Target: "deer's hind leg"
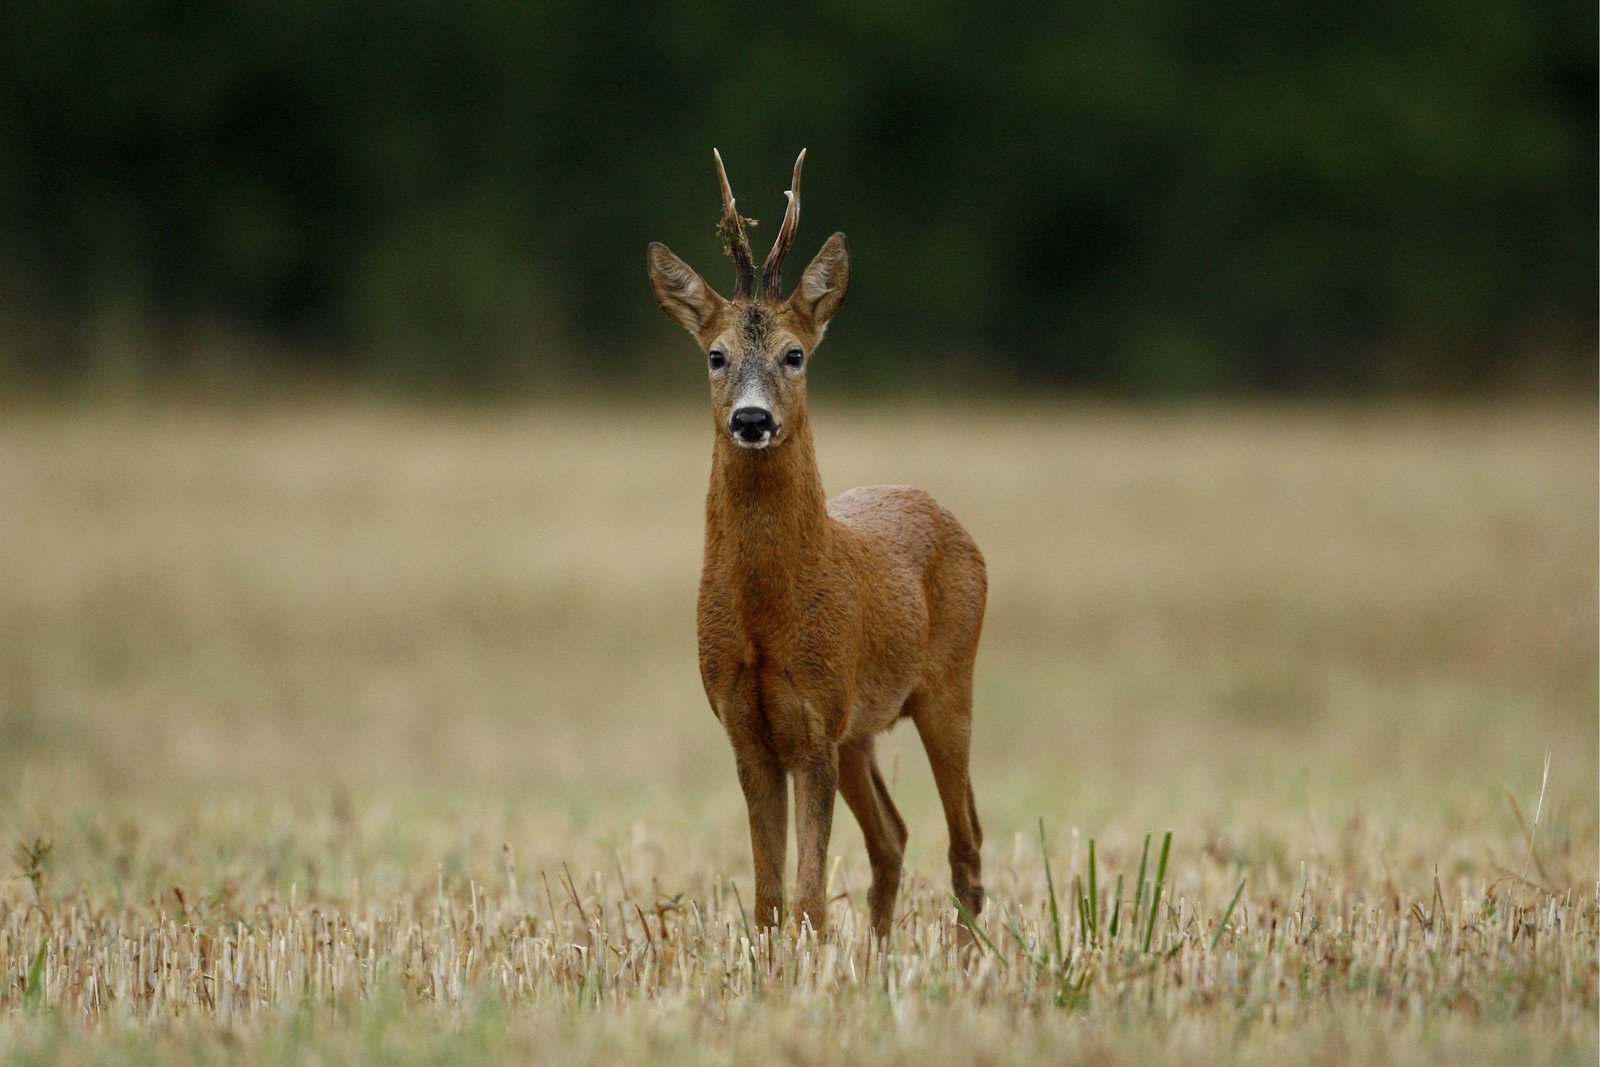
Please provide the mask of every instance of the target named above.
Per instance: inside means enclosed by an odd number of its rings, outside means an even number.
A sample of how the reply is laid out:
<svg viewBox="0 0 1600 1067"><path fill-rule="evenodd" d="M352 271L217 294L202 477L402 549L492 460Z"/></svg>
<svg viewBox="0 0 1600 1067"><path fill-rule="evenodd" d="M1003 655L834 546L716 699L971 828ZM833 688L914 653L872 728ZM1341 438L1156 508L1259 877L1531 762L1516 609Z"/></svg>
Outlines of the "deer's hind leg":
<svg viewBox="0 0 1600 1067"><path fill-rule="evenodd" d="M840 747L838 789L862 828L872 871L872 882L868 897L874 936L887 939L891 929L900 880L907 833L904 821L894 804L876 764L873 739L869 737Z"/></svg>
<svg viewBox="0 0 1600 1067"><path fill-rule="evenodd" d="M945 814L949 833L949 858L954 896L975 917L983 906L984 894L981 879L981 857L982 831L978 820L969 772L972 687L970 666L945 686L916 692L908 703L908 713L915 723L928 756Z"/></svg>

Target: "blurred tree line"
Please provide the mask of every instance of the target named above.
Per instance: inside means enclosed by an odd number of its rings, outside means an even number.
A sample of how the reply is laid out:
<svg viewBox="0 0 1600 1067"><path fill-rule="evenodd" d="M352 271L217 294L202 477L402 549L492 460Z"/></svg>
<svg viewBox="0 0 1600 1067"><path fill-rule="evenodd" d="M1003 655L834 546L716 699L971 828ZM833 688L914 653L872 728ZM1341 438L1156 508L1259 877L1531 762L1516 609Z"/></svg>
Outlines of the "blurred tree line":
<svg viewBox="0 0 1600 1067"><path fill-rule="evenodd" d="M835 334L849 333L849 380L1079 387L1137 393L1204 391L1341 392L1590 383L1596 332L1596 21L1594 4L1575 0L1359 0L1295 4L1258 0L1088 0L1072 4L905 2L603 4L417 0L6 0L0 4L0 374L25 384L180 381L193 374L332 375L431 388L537 389L678 378L689 354L648 293L644 244L663 239L725 291L732 271L712 236L719 206L709 149L720 146L760 251L771 241L795 152L810 147L799 260L837 228L851 236L856 284Z"/></svg>

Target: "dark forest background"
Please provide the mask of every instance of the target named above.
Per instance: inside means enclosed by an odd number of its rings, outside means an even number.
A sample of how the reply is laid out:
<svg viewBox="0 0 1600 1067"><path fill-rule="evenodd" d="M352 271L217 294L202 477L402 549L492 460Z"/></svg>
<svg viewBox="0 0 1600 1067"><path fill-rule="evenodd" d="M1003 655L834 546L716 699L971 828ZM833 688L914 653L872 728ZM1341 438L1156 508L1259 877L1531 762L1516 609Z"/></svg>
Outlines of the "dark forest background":
<svg viewBox="0 0 1600 1067"><path fill-rule="evenodd" d="M1287 4L1257 0L1091 0L1070 4L869 3L632 5L570 2L7 0L0 4L0 378L17 390L310 378L471 393L655 384L681 375L686 343L656 310L643 272L645 243L662 239L725 290L731 271L712 234L719 208L710 149L720 147L759 251L769 246L795 152L809 147L799 260L834 230L847 231L855 258L855 287L834 336L850 338L851 383L1084 389L1112 394L1475 392L1593 387L1596 332L1596 23L1589 0L1433 0Z"/></svg>

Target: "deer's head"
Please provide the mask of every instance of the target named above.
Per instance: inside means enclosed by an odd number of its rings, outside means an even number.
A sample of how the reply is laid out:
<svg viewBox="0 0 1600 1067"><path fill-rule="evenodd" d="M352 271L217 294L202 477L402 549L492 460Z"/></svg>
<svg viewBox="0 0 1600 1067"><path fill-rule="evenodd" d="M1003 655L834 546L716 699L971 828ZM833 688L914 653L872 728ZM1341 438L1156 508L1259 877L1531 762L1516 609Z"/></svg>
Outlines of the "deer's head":
<svg viewBox="0 0 1600 1067"><path fill-rule="evenodd" d="M744 224L753 220L740 218L719 153L714 151L724 210L717 230L738 270L731 299L718 294L690 267L659 242L648 246L648 268L655 295L666 314L689 332L706 354L714 418L720 430L742 448L759 449L780 444L805 415L805 370L831 319L844 301L850 278L849 250L843 233L833 234L802 274L793 294L783 297L780 274L798 227L803 150L796 161L786 211L777 238L757 278Z"/></svg>

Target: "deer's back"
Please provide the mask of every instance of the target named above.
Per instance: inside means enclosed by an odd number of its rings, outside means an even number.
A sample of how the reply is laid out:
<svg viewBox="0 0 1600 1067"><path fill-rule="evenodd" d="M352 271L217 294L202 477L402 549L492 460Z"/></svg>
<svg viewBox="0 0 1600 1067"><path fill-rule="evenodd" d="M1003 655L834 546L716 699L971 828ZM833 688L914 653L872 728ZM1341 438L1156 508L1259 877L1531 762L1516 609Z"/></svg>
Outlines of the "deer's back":
<svg viewBox="0 0 1600 1067"><path fill-rule="evenodd" d="M944 555L952 552L975 562L981 567L982 559L972 538L951 513L924 491L907 485L876 485L851 489L827 503L829 515L867 540L874 549L913 568L920 574L929 574Z"/></svg>

